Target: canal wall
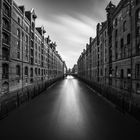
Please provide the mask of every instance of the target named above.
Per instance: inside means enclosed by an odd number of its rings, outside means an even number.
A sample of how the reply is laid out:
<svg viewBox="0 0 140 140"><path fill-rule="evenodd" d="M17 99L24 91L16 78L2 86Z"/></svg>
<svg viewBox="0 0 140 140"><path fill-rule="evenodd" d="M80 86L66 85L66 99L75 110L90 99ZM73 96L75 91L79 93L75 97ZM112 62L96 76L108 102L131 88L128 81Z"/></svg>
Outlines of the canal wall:
<svg viewBox="0 0 140 140"><path fill-rule="evenodd" d="M1 119L5 118L8 114L8 113L25 103L30 101L41 94L44 91L53 84L58 81L64 78L62 77L58 77L60 78L56 78L51 80L45 81L41 81L36 83L32 85L30 85L18 90L5 94L1 97L0 98L0 119Z"/></svg>
<svg viewBox="0 0 140 140"><path fill-rule="evenodd" d="M130 96L128 95L131 95L127 92L119 90L107 85L99 84L95 82L81 78L82 77L76 77L78 78L82 81L88 85L94 90L100 94L100 95L104 97L108 100L112 102L116 107L116 109L117 109L123 113L128 113L132 116L136 118L136 119L140 121L140 108L132 99L132 102L130 102Z"/></svg>

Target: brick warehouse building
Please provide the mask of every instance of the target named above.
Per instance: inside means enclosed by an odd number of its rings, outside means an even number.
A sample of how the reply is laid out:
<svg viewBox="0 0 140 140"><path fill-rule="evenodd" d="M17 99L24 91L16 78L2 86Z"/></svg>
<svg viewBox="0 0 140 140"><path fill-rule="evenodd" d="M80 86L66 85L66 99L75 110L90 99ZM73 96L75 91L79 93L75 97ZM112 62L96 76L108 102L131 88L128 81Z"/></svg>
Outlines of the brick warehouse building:
<svg viewBox="0 0 140 140"><path fill-rule="evenodd" d="M46 39L45 35L46 31L45 31L44 27L36 27L35 20L36 22L37 17L33 8L31 11L25 11L24 6L19 6L12 0L1 0L0 3L0 104L4 98L9 98L9 96L16 95L21 96L28 92L28 90L33 91L37 91L39 92L49 84L55 81L59 78L63 77L64 72L64 68L66 67L65 63L60 56L56 50L56 44L50 40L49 35ZM8 94L12 92L14 94Z"/></svg>
<svg viewBox="0 0 140 140"><path fill-rule="evenodd" d="M78 67L78 76L87 82L91 85L96 89L100 91L103 95L115 102L114 97L120 100L121 105L124 99L127 105L126 109L130 108L129 106L133 104L140 107L140 31L140 0L121 0L117 6L112 4L111 2L107 5L106 9L107 15L107 21L97 24L97 30L96 37L90 41L88 45L86 45L86 50L83 51L80 56L77 63ZM88 74L91 73L91 75Z"/></svg>

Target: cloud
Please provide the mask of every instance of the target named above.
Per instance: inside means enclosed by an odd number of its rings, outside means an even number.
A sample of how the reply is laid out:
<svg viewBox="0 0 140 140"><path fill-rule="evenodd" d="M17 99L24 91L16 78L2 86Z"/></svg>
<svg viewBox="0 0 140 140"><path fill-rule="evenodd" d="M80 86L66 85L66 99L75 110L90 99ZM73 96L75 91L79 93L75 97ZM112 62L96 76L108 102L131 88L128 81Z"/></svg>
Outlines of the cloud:
<svg viewBox="0 0 140 140"><path fill-rule="evenodd" d="M77 60L80 52L85 45L88 40L89 36L93 36L95 31L94 30L91 23L92 21L93 25L96 25L96 22L93 20L89 18L86 18L89 20L85 21L87 22L83 21L83 15L79 20L75 18L68 15L64 15L62 16L56 16L52 18L55 18L51 21L50 21L43 19L39 19L37 20L37 24L38 26L45 25L47 32L46 36L49 34L52 40L56 40L58 46L57 48L61 54L63 54L62 58L66 60L67 63L71 65L72 68L74 62L75 64Z"/></svg>
<svg viewBox="0 0 140 140"><path fill-rule="evenodd" d="M95 37L96 33L96 27L97 23L106 20L106 13L105 8L109 2L110 0L14 0L20 4L24 4L27 10L32 8L32 6L35 10L37 15L38 15L37 22L37 26L41 26L44 25L47 32L46 36L49 34L52 40L57 42L57 49L61 55L62 57L66 62L69 68L70 67L71 67L76 63L79 56L81 52L86 45L89 41L89 36ZM116 4L117 4L119 0L111 0Z"/></svg>

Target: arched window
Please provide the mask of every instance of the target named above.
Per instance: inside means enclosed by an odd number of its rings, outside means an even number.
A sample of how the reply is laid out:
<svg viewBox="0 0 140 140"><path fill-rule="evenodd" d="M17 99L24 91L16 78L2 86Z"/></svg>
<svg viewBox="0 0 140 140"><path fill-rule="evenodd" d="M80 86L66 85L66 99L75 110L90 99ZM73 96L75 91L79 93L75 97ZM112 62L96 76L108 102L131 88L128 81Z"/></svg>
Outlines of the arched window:
<svg viewBox="0 0 140 140"><path fill-rule="evenodd" d="M28 67L26 65L25 70L25 75L28 76Z"/></svg>
<svg viewBox="0 0 140 140"><path fill-rule="evenodd" d="M16 75L19 76L20 76L20 66L18 64L16 67Z"/></svg>

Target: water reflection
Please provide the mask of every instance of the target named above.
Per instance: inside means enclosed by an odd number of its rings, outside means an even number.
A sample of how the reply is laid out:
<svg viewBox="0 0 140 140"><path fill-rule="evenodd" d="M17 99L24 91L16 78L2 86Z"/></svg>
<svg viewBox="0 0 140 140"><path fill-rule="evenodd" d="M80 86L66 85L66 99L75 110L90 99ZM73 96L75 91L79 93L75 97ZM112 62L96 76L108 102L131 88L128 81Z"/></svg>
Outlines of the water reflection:
<svg viewBox="0 0 140 140"><path fill-rule="evenodd" d="M69 80L69 79L73 79L75 78L71 75L69 75L65 78Z"/></svg>
<svg viewBox="0 0 140 140"><path fill-rule="evenodd" d="M77 80L70 80L73 79L73 76L67 76L67 79L65 79L63 86L60 92L61 93L59 96L57 104L57 107L54 107L55 110L57 108L59 111L57 115L57 128L59 135L62 135L68 137L72 137L80 139L84 138L85 131L84 128L84 116L80 106L80 102L79 99L80 93L79 89L78 82ZM59 109L58 107L59 104Z"/></svg>

